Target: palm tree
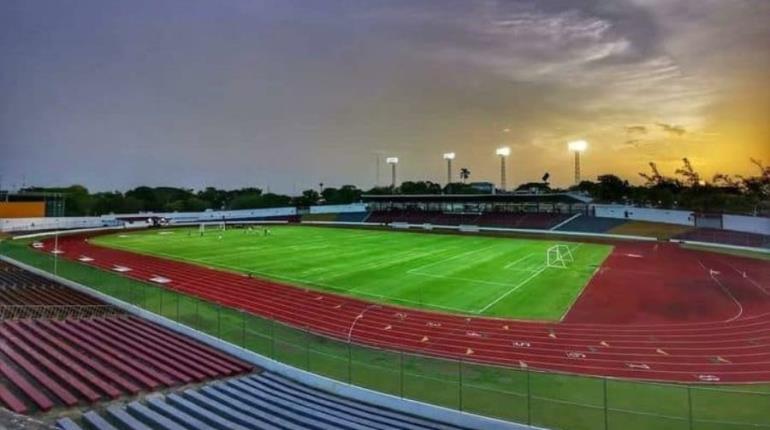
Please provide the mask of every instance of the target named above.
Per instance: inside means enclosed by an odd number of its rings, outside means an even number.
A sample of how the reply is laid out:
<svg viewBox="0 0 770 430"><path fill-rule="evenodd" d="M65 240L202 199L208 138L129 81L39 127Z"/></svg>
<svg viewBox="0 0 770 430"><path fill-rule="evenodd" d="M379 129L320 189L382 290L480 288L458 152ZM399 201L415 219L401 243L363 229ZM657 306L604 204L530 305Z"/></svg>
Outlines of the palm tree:
<svg viewBox="0 0 770 430"><path fill-rule="evenodd" d="M471 173L469 169L464 167L460 169L460 173L459 174L461 179L464 184L468 178L469 178Z"/></svg>

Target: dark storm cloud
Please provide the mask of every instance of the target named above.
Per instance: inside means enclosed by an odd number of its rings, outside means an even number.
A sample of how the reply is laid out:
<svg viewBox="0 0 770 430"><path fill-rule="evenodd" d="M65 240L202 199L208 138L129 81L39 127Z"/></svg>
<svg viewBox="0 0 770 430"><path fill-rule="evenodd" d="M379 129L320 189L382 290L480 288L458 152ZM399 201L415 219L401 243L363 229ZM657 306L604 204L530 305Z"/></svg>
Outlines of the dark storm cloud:
<svg viewBox="0 0 770 430"><path fill-rule="evenodd" d="M531 0L525 1L459 0L413 1L409 0L327 1L248 0L221 2L186 0L145 1L83 0L76 2L6 0L0 3L0 172L4 183L64 184L78 181L97 189L122 188L145 183L191 186L260 186L287 193L321 183L372 185L378 155L399 155L401 178L440 179L443 175L442 151L457 151L457 166L470 167L476 180L496 179L494 148L504 143L513 147L511 181L534 180L547 169L556 185L569 181L569 156L563 148L567 139L588 138L594 150L585 154L588 175L612 169L632 173L654 156L672 148L649 144L645 152L628 152L626 124L655 124L660 118L688 129L682 152L702 144L686 137L721 135L712 118L737 103L725 98L739 82L753 82L768 65L765 0L725 2L710 0ZM740 88L753 112L765 112L752 85ZM751 138L761 141L764 131Z"/></svg>

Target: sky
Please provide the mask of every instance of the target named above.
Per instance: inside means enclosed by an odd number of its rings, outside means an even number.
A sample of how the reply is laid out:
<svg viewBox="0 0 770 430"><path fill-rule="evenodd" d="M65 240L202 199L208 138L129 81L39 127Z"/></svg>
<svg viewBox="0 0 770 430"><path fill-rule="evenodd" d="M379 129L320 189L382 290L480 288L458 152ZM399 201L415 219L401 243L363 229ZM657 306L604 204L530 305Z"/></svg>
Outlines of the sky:
<svg viewBox="0 0 770 430"><path fill-rule="evenodd" d="M686 156L702 175L755 173L749 157L770 161L770 0L226 0L77 0L3 0L0 4L0 187L82 184L93 190L123 190L140 185L166 185L194 188L255 186L290 194L323 183L330 187L351 183L365 188L375 184L380 160L380 185L390 182L384 157L399 156L399 180L446 180L443 152L456 152L455 168L468 167L473 181L499 181L498 146L509 146L508 183L536 181L548 171L555 186L572 183L572 156L565 147L568 140L586 139L590 148L582 155L584 179L611 172L635 182L654 160L664 174L672 174Z"/></svg>

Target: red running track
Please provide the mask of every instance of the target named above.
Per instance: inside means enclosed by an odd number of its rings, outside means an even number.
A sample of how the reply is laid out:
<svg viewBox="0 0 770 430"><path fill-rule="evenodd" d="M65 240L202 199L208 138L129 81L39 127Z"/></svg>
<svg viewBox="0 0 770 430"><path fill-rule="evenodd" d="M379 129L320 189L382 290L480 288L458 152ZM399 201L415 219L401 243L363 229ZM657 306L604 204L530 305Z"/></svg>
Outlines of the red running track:
<svg viewBox="0 0 770 430"><path fill-rule="evenodd" d="M557 323L532 322L446 314L373 303L329 293L319 292L190 264L93 245L82 235L58 239L63 257L75 260L83 256L93 258L88 264L110 270L116 265L131 268L123 275L146 282L157 275L170 279L167 288L334 337L368 345L463 360L581 374L665 381L723 383L770 382L770 264L764 261L684 249L672 244L638 243L619 243L563 320Z"/></svg>

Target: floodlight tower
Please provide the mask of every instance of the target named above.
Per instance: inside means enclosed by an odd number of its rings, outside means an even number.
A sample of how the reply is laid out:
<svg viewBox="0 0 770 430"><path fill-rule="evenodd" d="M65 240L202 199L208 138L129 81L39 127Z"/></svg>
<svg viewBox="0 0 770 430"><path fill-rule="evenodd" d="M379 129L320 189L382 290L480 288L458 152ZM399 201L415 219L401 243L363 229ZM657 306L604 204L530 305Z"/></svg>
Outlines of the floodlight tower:
<svg viewBox="0 0 770 430"><path fill-rule="evenodd" d="M391 184L393 189L395 189L396 185L396 167L399 161L398 157L387 157L386 159L386 163L391 165L392 176L392 180Z"/></svg>
<svg viewBox="0 0 770 430"><path fill-rule="evenodd" d="M444 152L443 157L447 162L447 184L450 184L452 181L452 162L455 158L455 153L453 152L449 152L451 153L445 153Z"/></svg>
<svg viewBox="0 0 770 430"><path fill-rule="evenodd" d="M579 184L581 180L580 161L580 153L586 151L588 144L585 140L576 140L574 141L568 142L568 149L574 153L574 177L575 185Z"/></svg>
<svg viewBox="0 0 770 430"><path fill-rule="evenodd" d="M505 161L506 157L510 155L510 147L501 147L496 150L496 154L500 157L501 165L501 170L500 185L502 190L505 191L506 189L506 165Z"/></svg>

